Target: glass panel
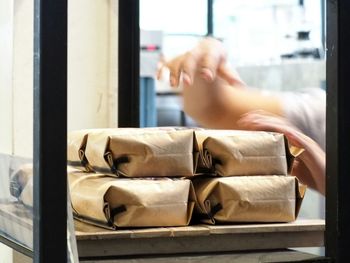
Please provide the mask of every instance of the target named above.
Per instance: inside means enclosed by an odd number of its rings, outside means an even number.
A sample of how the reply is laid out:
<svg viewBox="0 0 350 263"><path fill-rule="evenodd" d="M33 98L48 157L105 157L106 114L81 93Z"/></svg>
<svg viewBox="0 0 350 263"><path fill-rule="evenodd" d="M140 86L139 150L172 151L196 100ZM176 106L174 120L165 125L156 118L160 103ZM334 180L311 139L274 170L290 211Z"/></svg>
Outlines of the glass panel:
<svg viewBox="0 0 350 263"><path fill-rule="evenodd" d="M307 0L303 1L291 0L271 0L267 1L251 0L238 0L234 1L226 0L214 0L214 34L222 39L228 52L230 62L237 70L242 79L251 87L264 90L268 93L285 94L289 95L312 88L325 88L326 71L325 66L322 30L322 14L321 1ZM325 218L325 198L320 194L308 188L298 218ZM323 249L315 249L314 253L323 253ZM290 105L284 105L284 110L288 111ZM320 139L317 134L313 139ZM297 94L294 98L301 98ZM323 140L317 140L321 144ZM291 104L295 103L290 99Z"/></svg>
<svg viewBox="0 0 350 263"><path fill-rule="evenodd" d="M140 55L140 127L159 126L179 126L194 125L190 119L182 110L181 99L179 96L180 90L171 88L169 84L168 76L165 71L163 77L159 80L155 80L156 71L159 62L163 60L168 60L191 49L203 36L207 34L207 0L190 0L173 1L151 0L140 0L140 26L141 30L140 41L141 48Z"/></svg>
<svg viewBox="0 0 350 263"><path fill-rule="evenodd" d="M169 1L155 0L140 0L140 25L143 30L161 30L167 34L187 34L205 35L207 32L207 0L173 0Z"/></svg>
<svg viewBox="0 0 350 263"><path fill-rule="evenodd" d="M0 229L3 236L28 249L32 250L33 246L33 183L31 169L32 163L31 159L22 158L11 155L0 154L0 170L1 176L0 180L1 184L0 215Z"/></svg>
<svg viewBox="0 0 350 263"><path fill-rule="evenodd" d="M73 214L71 206L70 196L68 188L67 191L68 194L67 199L67 240L67 263L78 263L79 261L78 256L77 243L75 233Z"/></svg>
<svg viewBox="0 0 350 263"><path fill-rule="evenodd" d="M30 256L33 249L33 38L33 8L34 1L15 2L10 0L2 0L0 6L0 124L0 241L20 252ZM77 251L72 214L68 197L68 219L67 230L68 257L67 262L78 262ZM7 255L3 254L5 250L1 250L1 259L10 263L12 255L10 250L6 251Z"/></svg>
<svg viewBox="0 0 350 263"><path fill-rule="evenodd" d="M320 58L323 54L323 46L321 40L321 9L320 5L321 1L306 0L301 2L296 0L282 1L276 0L266 1L252 0L248 1L240 0L236 1L222 0L214 0L214 32L216 36L222 38L230 49L234 51L230 53L230 58L237 65L256 65L278 63L283 59L300 58Z"/></svg>
<svg viewBox="0 0 350 263"><path fill-rule="evenodd" d="M33 247L33 186L32 169L33 135L33 32L33 5L32 1L16 2L5 0L0 3L0 77L0 174L0 235L11 245L23 252L29 252Z"/></svg>

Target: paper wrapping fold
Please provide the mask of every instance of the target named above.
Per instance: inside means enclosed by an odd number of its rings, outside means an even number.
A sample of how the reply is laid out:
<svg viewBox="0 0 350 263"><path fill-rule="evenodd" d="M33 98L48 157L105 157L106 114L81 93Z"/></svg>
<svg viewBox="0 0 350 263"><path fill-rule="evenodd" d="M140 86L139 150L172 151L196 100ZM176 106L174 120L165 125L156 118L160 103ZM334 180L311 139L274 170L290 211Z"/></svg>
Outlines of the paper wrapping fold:
<svg viewBox="0 0 350 263"><path fill-rule="evenodd" d="M85 151L88 135L89 132L93 132L90 130L84 129L86 130L78 130L69 132L67 137L68 141L67 150L67 160L68 164L77 168L84 171L91 171L91 168L88 163L85 155Z"/></svg>
<svg viewBox="0 0 350 263"><path fill-rule="evenodd" d="M189 129L177 129L173 128L159 129L121 129L93 132L89 133L85 152L86 158L95 171L129 177L155 177L178 176L193 176L194 174L198 153L194 148L194 141L193 130Z"/></svg>
<svg viewBox="0 0 350 263"><path fill-rule="evenodd" d="M192 215L193 208L195 204L195 197L191 181L187 179L175 179L163 178L153 179L117 178L100 174L89 174L81 172L69 173L69 180L72 204L73 210L78 218L82 218L91 223L113 227L146 227L169 226L184 226L188 225Z"/></svg>
<svg viewBox="0 0 350 263"><path fill-rule="evenodd" d="M87 160L85 152L86 152L86 148L87 142L89 135L94 134L105 134L106 138L110 134L114 133L116 129L114 128L102 128L100 129L86 129L70 131L68 134L67 156L68 164L78 169L85 171L93 171L93 169ZM130 130L135 130L136 133L138 129L132 128L124 128L122 129L118 129L119 133L121 134L125 133L126 134L130 132Z"/></svg>
<svg viewBox="0 0 350 263"><path fill-rule="evenodd" d="M200 217L202 222L212 224L216 223L249 222L289 222L296 219L305 191L305 186L299 185L298 180L293 176L265 176L241 176L208 178L200 178L193 180L196 195L199 208L196 214Z"/></svg>
<svg viewBox="0 0 350 263"><path fill-rule="evenodd" d="M283 134L271 132L255 131L225 130L205 130L203 131L196 131L195 135L199 145L202 159L199 164L205 167L209 170L221 176L248 175L288 175L288 162L291 157L286 146L286 140Z"/></svg>

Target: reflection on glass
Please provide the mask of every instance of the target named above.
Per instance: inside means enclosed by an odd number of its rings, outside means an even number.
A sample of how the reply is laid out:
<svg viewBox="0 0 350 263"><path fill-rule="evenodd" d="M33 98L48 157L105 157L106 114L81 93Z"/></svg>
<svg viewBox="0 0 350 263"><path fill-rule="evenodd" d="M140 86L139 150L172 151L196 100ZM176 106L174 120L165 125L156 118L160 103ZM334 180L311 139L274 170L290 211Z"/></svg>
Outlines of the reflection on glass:
<svg viewBox="0 0 350 263"><path fill-rule="evenodd" d="M25 1L20 4L7 0L0 2L0 58L0 112L0 209L0 237L12 241L14 246L19 249L26 248L22 251L29 252L33 247L33 183L31 173L33 145L33 66L33 18L33 1Z"/></svg>
<svg viewBox="0 0 350 263"><path fill-rule="evenodd" d="M1 0L0 6L0 124L0 240L23 252L30 252L33 248L33 133L33 108L33 71L34 16L34 1L27 1L15 2L11 0ZM73 225L73 220L69 214L68 219L69 232L67 237L68 241L68 262L77 262L77 256ZM0 261L6 260L7 255L0 254Z"/></svg>
<svg viewBox="0 0 350 263"><path fill-rule="evenodd" d="M67 189L67 239L67 263L77 263L79 262L78 255L77 245L75 233L75 228L74 224L73 215L70 198L69 190Z"/></svg>
<svg viewBox="0 0 350 263"><path fill-rule="evenodd" d="M32 165L32 161L27 158L18 157L2 154L0 154L0 234L6 238L29 249L33 249L33 188Z"/></svg>
<svg viewBox="0 0 350 263"><path fill-rule="evenodd" d="M4 154L0 154L0 235L30 250L33 250L33 166L32 159L13 156ZM68 195L67 202L68 211L67 226L67 262L78 262L77 248L76 243L72 213L69 196Z"/></svg>

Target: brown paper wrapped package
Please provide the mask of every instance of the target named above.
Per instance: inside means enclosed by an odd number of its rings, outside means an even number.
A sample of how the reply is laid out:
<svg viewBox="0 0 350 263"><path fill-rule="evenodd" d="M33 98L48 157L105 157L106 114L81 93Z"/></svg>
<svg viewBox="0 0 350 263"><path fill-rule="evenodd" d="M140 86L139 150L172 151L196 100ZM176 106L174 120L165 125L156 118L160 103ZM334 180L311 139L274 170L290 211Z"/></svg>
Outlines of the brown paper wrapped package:
<svg viewBox="0 0 350 263"><path fill-rule="evenodd" d="M113 129L115 130L93 132L89 133L85 152L86 158L95 171L129 177L156 177L179 176L193 176L194 174L198 154L194 149L194 141L193 130L189 129L182 129L178 130L174 128L160 129L120 129Z"/></svg>
<svg viewBox="0 0 350 263"><path fill-rule="evenodd" d="M88 162L85 154L87 142L89 135L94 134L104 134L107 138L108 134L113 134L117 129L121 135L123 132L126 134L132 130L137 130L133 128L114 129L116 128L102 128L100 129L86 129L71 131L68 134L67 156L68 164L78 169L85 171L93 171L93 169ZM103 165L105 162L103 159Z"/></svg>
<svg viewBox="0 0 350 263"><path fill-rule="evenodd" d="M69 173L69 180L71 195L72 206L77 218L102 226L109 226L113 228L122 227L146 227L169 226L184 226L188 225L191 218L194 205L195 205L193 188L190 180L186 179L173 179L163 178L153 179L117 178L100 174L89 174L81 172Z"/></svg>
<svg viewBox="0 0 350 263"><path fill-rule="evenodd" d="M88 163L87 159L85 155L85 151L88 137L88 134L94 132L99 132L108 130L110 129L84 129L82 130L78 130L69 132L67 138L68 142L67 147L67 161L69 165L73 166L78 169L85 171L92 171L92 168Z"/></svg>
<svg viewBox="0 0 350 263"><path fill-rule="evenodd" d="M103 173L119 175L130 177L154 177L181 176L190 177L194 175L205 173L215 174L221 176L248 175L268 175L272 174L281 175L287 175L292 165L293 157L289 151L288 143L284 135L279 133L256 131L223 130L181 129L173 127L160 128L127 128L83 130L69 133L68 156L69 164L80 164L88 171L92 170Z"/></svg>
<svg viewBox="0 0 350 263"><path fill-rule="evenodd" d="M198 178L193 181L199 207L199 216L203 222L211 224L218 223L247 222L289 222L296 219L305 191L305 186L299 185L298 180L292 176L265 176L241 176L208 178Z"/></svg>
<svg viewBox="0 0 350 263"><path fill-rule="evenodd" d="M287 175L289 167L287 163L291 157L286 146L286 140L283 134L270 132L256 131L224 130L205 130L195 132L195 136L198 143L202 158L202 161L198 164L203 165L220 176L249 175Z"/></svg>

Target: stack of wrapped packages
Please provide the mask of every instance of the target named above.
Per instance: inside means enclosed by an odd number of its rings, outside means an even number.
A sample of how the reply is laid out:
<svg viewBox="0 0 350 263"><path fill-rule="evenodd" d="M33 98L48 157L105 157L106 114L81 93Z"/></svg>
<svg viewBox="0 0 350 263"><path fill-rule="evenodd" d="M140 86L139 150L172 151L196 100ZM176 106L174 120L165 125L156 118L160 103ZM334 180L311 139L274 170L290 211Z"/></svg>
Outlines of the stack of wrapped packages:
<svg viewBox="0 0 350 263"><path fill-rule="evenodd" d="M124 227L184 226L200 222L212 224L243 222L289 222L296 219L305 191L305 186L301 185L295 177L290 175L293 157L290 153L287 141L283 134L268 132L260 132L229 130L212 130L165 127L163 128L126 128L81 130L70 132L68 138L68 164L76 168L68 172L68 176L72 206L75 218L93 224L113 229Z"/></svg>

